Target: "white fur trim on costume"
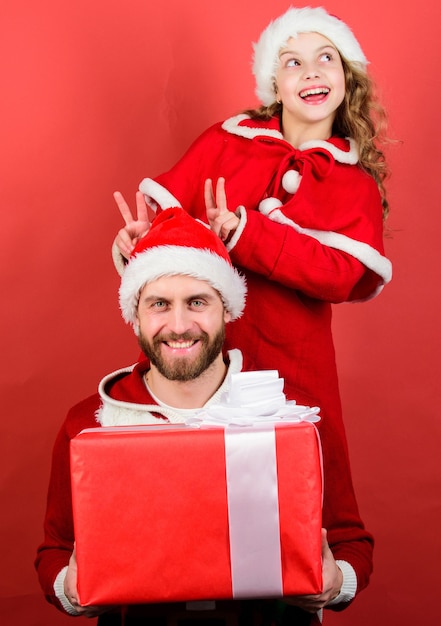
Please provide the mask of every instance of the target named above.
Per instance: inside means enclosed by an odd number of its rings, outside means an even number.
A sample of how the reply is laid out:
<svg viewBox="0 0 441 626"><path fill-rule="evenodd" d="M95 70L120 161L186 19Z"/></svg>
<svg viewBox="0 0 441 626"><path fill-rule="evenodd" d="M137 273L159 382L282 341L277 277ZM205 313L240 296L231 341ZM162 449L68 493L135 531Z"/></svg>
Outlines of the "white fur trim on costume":
<svg viewBox="0 0 441 626"><path fill-rule="evenodd" d="M244 125L239 125L242 121L251 119L249 115L245 114L239 114L239 115L231 117L226 120L222 123L222 128L227 132L249 139L254 139L255 137L262 136L271 137L277 139L283 140L284 138L281 132L274 129L256 127L252 127Z"/></svg>
<svg viewBox="0 0 441 626"><path fill-rule="evenodd" d="M164 187L152 179L150 178L144 178L139 185L139 189L144 195L148 204L155 210L159 207L164 210L164 209L176 207L181 207L180 202Z"/></svg>
<svg viewBox="0 0 441 626"><path fill-rule="evenodd" d="M391 262L374 248L368 244L358 241L340 233L304 228L299 225L285 216L280 209L274 209L268 212L268 207L261 204L258 209L272 220L278 223L288 225L301 234L307 235L317 240L322 244L349 254L360 261L361 263L381 277L384 285L391 281L392 275L392 266ZM371 296L377 295L378 291Z"/></svg>
<svg viewBox="0 0 441 626"><path fill-rule="evenodd" d="M261 35L257 43L253 44L254 51L253 68L253 73L256 79L256 94L260 101L266 106L273 104L276 98L274 86L275 76L279 60L279 52L291 37L295 38L301 33L316 32L327 38L335 45L339 52L347 61L357 63L363 68L367 65L367 60L357 40L351 30L343 21L329 14L321 7L315 8L306 7L302 8L291 8L282 15L270 23Z"/></svg>
<svg viewBox="0 0 441 626"><path fill-rule="evenodd" d="M274 129L264 128L258 126L254 127L241 124L241 122L252 119L246 114L240 114L227 119L223 122L222 127L226 132L248 139L252 140L258 137L268 137L284 141L282 133ZM307 141L301 144L298 149L302 151L315 148L322 148L326 150L333 156L336 161L346 164L356 164L359 159L359 152L358 147L354 139L347 137L346 139L349 143L349 150L342 150L329 141L315 139Z"/></svg>
<svg viewBox="0 0 441 626"><path fill-rule="evenodd" d="M276 209L278 209L284 205L278 198L272 197L268 197L261 201L258 206L258 210L264 215L269 216L271 212L272 212Z"/></svg>
<svg viewBox="0 0 441 626"><path fill-rule="evenodd" d="M349 151L343 150L339 148L332 143L325 140L315 140L315 139L305 142L299 146L299 150L303 151L320 147L328 151L334 158L337 161L344 164L354 164L358 163L359 157L359 152L358 147L354 139L347 136L345 140L349 142Z"/></svg>
<svg viewBox="0 0 441 626"><path fill-rule="evenodd" d="M297 191L301 181L302 176L300 174L297 170L289 170L282 176L282 186L287 193L293 194Z"/></svg>
<svg viewBox="0 0 441 626"><path fill-rule="evenodd" d="M228 252L230 252L235 246L239 240L245 228L247 221L247 212L244 206L240 205L236 210L236 215L238 212L238 216L240 220L239 224L234 233L232 237L226 246Z"/></svg>
<svg viewBox="0 0 441 626"><path fill-rule="evenodd" d="M208 282L215 289L219 292L224 303L226 310L230 312L233 320L239 318L245 306L246 286L245 280L232 265L218 255L207 249L179 246L165 245L151 248L135 256L126 267L123 275L119 292L120 307L125 321L134 325L135 330L136 315L140 291L145 284L163 276L186 275Z"/></svg>
<svg viewBox="0 0 441 626"><path fill-rule="evenodd" d="M159 408L155 405L151 405L132 403L114 399L109 396L106 391L107 384L112 380L124 374L130 374L137 364L134 364L128 367L122 368L109 374L102 379L99 385L98 390L102 403L100 407L95 414L97 422L103 427L137 425L158 424L158 418L153 415L153 411L157 413Z"/></svg>
<svg viewBox="0 0 441 626"><path fill-rule="evenodd" d="M100 408L97 413L97 418L101 425L106 427L117 426L149 425L161 423L160 419L153 414L158 412L158 408L154 405L139 405L139 409L135 408L137 405L132 404L128 407L126 403L111 402L107 401ZM163 423L168 423L169 420L164 416Z"/></svg>

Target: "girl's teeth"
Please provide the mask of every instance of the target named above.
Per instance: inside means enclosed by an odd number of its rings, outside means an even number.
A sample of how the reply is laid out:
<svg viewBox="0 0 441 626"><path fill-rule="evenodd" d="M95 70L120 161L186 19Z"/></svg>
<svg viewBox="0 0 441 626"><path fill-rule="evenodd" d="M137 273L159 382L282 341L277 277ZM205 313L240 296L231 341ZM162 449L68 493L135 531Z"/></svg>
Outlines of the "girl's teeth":
<svg viewBox="0 0 441 626"><path fill-rule="evenodd" d="M322 88L318 88L316 89L312 89L303 91L300 95L303 99L304 98L311 95L317 95L322 94L326 95L330 91L328 89Z"/></svg>

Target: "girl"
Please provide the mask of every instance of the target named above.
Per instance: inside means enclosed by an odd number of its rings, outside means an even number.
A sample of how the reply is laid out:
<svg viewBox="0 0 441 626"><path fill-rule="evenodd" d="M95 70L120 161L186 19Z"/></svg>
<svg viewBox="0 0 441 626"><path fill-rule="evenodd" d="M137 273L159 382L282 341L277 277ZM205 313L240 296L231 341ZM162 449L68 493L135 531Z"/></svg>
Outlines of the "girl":
<svg viewBox="0 0 441 626"><path fill-rule="evenodd" d="M342 440L347 454L331 328L331 303L363 301L375 296L391 278L391 266L383 251L383 222L388 210L383 183L387 173L385 158L375 141L381 130L383 111L374 99L372 84L366 70L367 62L359 44L347 25L321 8L292 8L267 26L254 48L254 73L262 106L216 124L203 133L171 170L153 179L143 179L137 198L138 216L135 220L120 193L114 196L127 225L117 235L114 261L122 269L122 255L128 257L136 241L150 227L144 200L156 211L172 206L182 206L195 217L206 221L225 242L233 262L247 278L248 294L244 315L227 329L227 348L239 348L251 358L255 369L276 369L284 379L287 392L301 403L320 406L321 428ZM340 481L325 453L325 483ZM368 584L369 566L356 573L356 591Z"/></svg>
<svg viewBox="0 0 441 626"><path fill-rule="evenodd" d="M391 278L391 264L383 254L383 221L388 209L383 186L386 170L384 155L374 142L379 130L371 113L382 111L373 98L371 81L366 72L366 58L348 26L321 8L291 8L267 27L255 45L253 69L257 84L256 93L264 105L215 125L200 136L170 172L141 182L140 191L155 210L181 205L194 216L207 222L225 241L233 263L246 274L248 285L247 305L243 317L231 325L227 345L253 352L256 368L276 368L305 401L319 404L323 414L339 415L340 407L331 326L331 303L366 300L376 295ZM115 240L120 252L128 257L136 241L148 228L148 218L141 194L137 199L139 219L134 221L120 193L114 196L127 223ZM217 181L216 201L211 188L211 181ZM121 267L121 258L115 254L116 263Z"/></svg>

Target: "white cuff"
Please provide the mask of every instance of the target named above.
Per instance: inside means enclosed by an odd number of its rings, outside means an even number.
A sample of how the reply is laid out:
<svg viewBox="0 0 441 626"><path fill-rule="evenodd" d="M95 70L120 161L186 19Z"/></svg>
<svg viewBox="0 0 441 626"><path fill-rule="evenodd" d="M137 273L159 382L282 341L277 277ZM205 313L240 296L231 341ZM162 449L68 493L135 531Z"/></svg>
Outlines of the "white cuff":
<svg viewBox="0 0 441 626"><path fill-rule="evenodd" d="M64 582L68 568L66 565L58 574L55 580L53 585L55 594L57 598L66 612L72 616L76 616L80 615L72 605L67 598L64 593Z"/></svg>
<svg viewBox="0 0 441 626"><path fill-rule="evenodd" d="M343 583L339 595L327 604L328 606L351 601L355 597L357 589L357 577L354 569L348 562L341 560L335 560L338 566L342 572L343 576Z"/></svg>
<svg viewBox="0 0 441 626"><path fill-rule="evenodd" d="M235 212L235 214L239 217L240 221L238 226L229 242L226 245L227 251L230 252L235 246L241 236L246 224L247 220L247 214L244 206L239 206Z"/></svg>

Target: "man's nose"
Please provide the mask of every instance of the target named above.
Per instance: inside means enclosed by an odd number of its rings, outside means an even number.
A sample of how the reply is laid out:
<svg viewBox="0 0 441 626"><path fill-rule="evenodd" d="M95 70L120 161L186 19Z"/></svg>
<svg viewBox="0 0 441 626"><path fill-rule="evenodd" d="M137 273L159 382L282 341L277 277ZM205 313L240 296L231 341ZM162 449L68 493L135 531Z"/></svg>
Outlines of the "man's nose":
<svg viewBox="0 0 441 626"><path fill-rule="evenodd" d="M169 330L177 334L182 334L191 329L192 323L191 315L186 306L175 306L170 312L168 320L168 324Z"/></svg>

